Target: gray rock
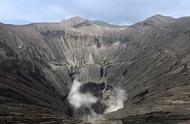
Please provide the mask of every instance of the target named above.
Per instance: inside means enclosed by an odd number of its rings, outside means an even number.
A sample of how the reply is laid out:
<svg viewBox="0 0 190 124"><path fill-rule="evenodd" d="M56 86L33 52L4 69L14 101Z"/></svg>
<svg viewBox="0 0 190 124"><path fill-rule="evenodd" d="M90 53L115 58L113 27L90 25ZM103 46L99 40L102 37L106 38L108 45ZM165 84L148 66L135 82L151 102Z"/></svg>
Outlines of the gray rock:
<svg viewBox="0 0 190 124"><path fill-rule="evenodd" d="M38 121L45 123L80 123L80 121L72 119L73 109L67 101L67 96L72 85L72 80L77 76L83 83L92 82L99 83L104 82L115 87L120 87L125 89L128 95L128 99L125 103L125 107L118 111L105 114L105 122L129 124L184 124L189 122L190 118L190 82L190 41L190 17L185 17L176 19L159 15L149 18L142 22L126 27L119 27L115 28L98 25L88 20L78 17L58 23L36 23L27 25L19 26L0 24L0 118L0 122L5 123L26 123L29 121L35 123Z"/></svg>

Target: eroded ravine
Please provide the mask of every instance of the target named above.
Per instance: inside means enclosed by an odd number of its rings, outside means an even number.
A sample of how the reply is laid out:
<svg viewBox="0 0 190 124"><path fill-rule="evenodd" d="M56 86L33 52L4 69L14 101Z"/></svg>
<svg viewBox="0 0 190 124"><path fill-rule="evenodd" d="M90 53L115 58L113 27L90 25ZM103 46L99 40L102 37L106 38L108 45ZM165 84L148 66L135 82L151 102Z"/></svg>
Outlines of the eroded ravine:
<svg viewBox="0 0 190 124"><path fill-rule="evenodd" d="M69 74L73 82L67 99L71 105L73 109L73 118L89 122L94 123L98 120L104 120L103 114L111 112L116 111L124 107L124 103L127 99L127 95L125 90L118 86L114 86L110 84L107 80L108 67L114 64L119 64L124 62L123 58L124 58L126 50L126 45L119 42L115 42L114 44L104 45L89 45L84 41L80 41L73 43L66 41L61 37L58 42L63 42L63 50L65 54L68 70L69 68Z"/></svg>
<svg viewBox="0 0 190 124"><path fill-rule="evenodd" d="M190 103L189 90L190 70L190 57L189 28L190 22L188 17L176 19L159 15L157 15L136 24L126 27L115 28L111 27L103 27L81 18L73 18L64 22L56 23L39 23L19 26L0 24L0 123L36 123L69 124L77 124L82 122L88 120L88 116L96 118L98 124L116 123L121 124L165 124L188 124L190 119L190 113L189 109ZM114 108L118 111L110 112L110 108ZM123 100L117 100L118 96ZM115 108L111 104L116 104ZM126 95L120 94L127 94L127 100Z"/></svg>

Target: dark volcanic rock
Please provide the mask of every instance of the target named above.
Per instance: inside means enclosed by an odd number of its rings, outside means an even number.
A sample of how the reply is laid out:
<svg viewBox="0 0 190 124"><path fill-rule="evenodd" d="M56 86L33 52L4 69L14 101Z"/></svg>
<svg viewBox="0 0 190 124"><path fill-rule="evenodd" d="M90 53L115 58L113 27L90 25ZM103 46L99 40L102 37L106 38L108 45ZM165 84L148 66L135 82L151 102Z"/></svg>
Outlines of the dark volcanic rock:
<svg viewBox="0 0 190 124"><path fill-rule="evenodd" d="M90 82L83 84L80 88L80 92L83 93L87 93L88 92L92 94L93 95L99 97L97 96L101 96L101 93L105 87L105 84L103 83L97 83Z"/></svg>
<svg viewBox="0 0 190 124"><path fill-rule="evenodd" d="M84 83L90 82L103 83L117 87L124 88L128 95L128 99L125 103L125 107L118 111L105 114L104 116L106 120L98 121L96 123L141 124L188 124L190 121L190 63L190 17L185 17L176 19L159 15L156 15L142 22L126 27L122 27L112 28L99 25L83 18L77 17L58 23L39 23L19 26L0 24L0 123L37 123L39 122L60 124L79 123L81 122L72 118L72 109L67 100L67 96L71 87L73 79L77 77Z"/></svg>

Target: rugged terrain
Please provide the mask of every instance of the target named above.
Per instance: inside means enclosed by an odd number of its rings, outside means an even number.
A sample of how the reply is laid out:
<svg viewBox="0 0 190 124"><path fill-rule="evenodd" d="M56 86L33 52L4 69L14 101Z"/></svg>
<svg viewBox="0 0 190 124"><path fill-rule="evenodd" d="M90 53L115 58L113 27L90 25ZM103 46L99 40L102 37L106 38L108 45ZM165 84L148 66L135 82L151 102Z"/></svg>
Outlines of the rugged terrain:
<svg viewBox="0 0 190 124"><path fill-rule="evenodd" d="M18 26L0 23L0 123L16 123L21 124L25 123L60 124L70 124L85 123L80 120L73 117L73 109L67 100L68 95L76 75L79 80L84 83L90 82L99 83L103 82L109 85L122 88L127 92L127 99L125 102L125 107L117 111L109 113L103 115L104 120L99 120L94 123L101 124L190 124L190 17L174 18L160 15L156 15L141 22L128 26L120 26L112 25L98 21L91 21L80 17L76 17L57 23L36 23Z"/></svg>

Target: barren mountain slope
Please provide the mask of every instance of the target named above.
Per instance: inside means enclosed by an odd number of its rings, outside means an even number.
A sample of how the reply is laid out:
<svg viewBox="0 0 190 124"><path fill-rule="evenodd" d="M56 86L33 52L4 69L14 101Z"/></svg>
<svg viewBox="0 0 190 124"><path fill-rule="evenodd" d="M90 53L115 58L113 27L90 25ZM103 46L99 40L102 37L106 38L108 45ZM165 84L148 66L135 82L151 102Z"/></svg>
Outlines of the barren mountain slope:
<svg viewBox="0 0 190 124"><path fill-rule="evenodd" d="M68 102L67 97L70 91L73 81L77 77L83 83L104 83L111 86L125 89L127 96L124 108L104 115L105 120L95 122L105 124L109 123L128 124L188 124L190 120L190 59L190 17L185 17L176 19L160 15L156 15L134 25L123 27L110 27L102 26L80 17L75 17L59 23L36 23L20 26L0 24L0 123L28 123L30 122L35 123L39 122L57 124L70 124L79 123L82 121L73 117L74 113L74 109Z"/></svg>

